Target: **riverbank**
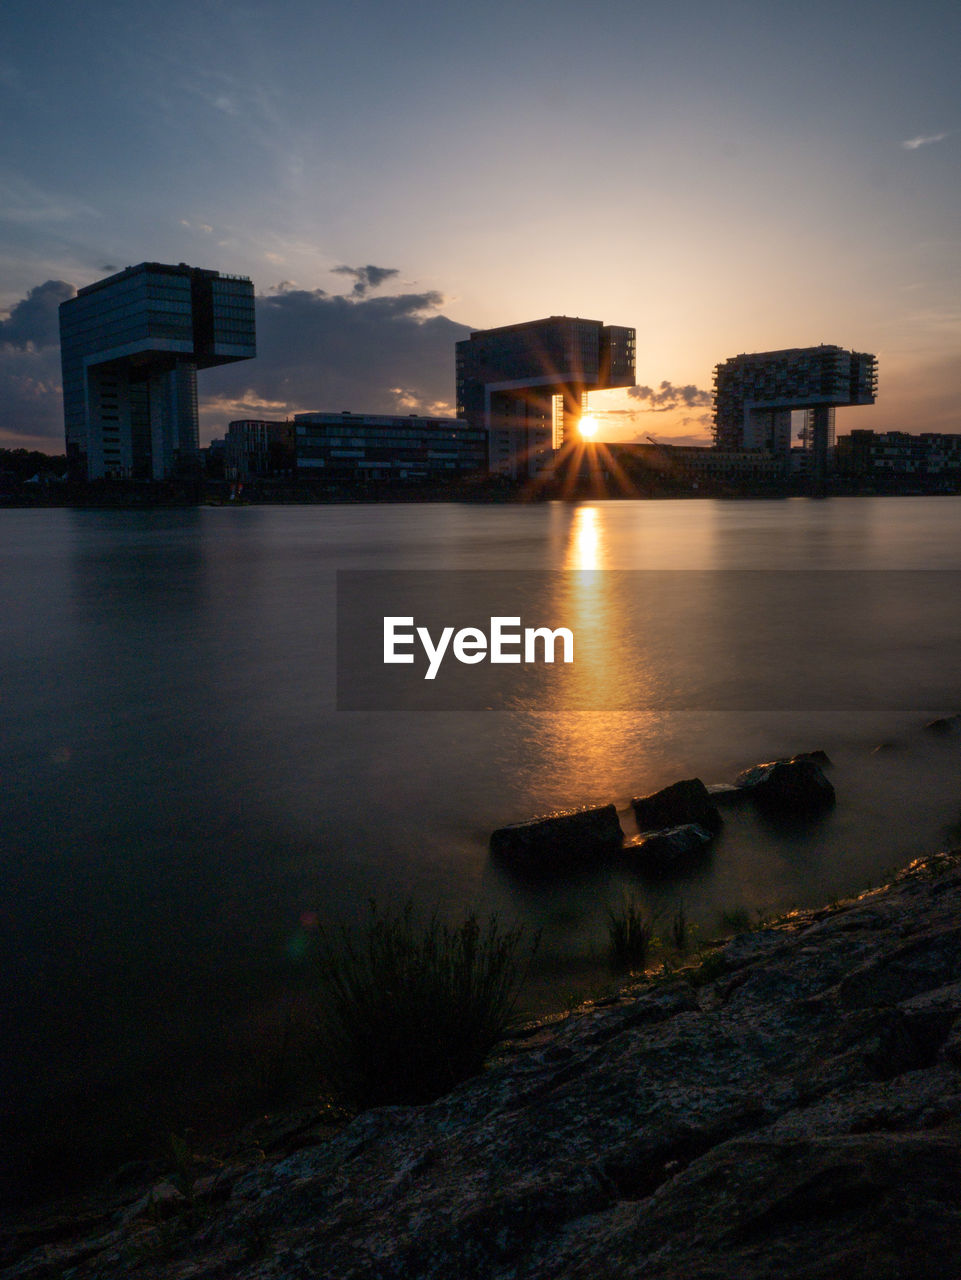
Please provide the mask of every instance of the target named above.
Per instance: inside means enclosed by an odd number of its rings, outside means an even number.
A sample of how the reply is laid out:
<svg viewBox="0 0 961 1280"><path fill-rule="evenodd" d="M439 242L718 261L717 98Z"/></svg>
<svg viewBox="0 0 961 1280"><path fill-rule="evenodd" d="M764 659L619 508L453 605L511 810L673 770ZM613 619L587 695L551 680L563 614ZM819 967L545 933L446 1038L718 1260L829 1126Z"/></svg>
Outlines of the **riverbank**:
<svg viewBox="0 0 961 1280"><path fill-rule="evenodd" d="M3 1236L4 1278L149 1276L161 1280L220 1275L256 1280L289 1275L461 1277L749 1277L866 1275L920 1280L958 1273L961 1253L961 849L917 860L888 884L820 910L797 912L733 939L704 958L504 1046L499 1063L433 1105L373 1110L335 1131L329 1115L304 1113L253 1132L215 1168L197 1165L186 1152L161 1178L130 1185L69 1218Z"/></svg>

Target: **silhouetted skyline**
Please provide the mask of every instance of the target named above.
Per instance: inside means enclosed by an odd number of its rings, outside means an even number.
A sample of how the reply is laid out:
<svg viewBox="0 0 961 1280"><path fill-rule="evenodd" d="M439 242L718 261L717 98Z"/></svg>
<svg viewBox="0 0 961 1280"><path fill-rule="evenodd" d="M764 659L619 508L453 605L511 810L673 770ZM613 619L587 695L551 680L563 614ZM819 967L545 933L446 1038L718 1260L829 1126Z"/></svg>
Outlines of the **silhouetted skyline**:
<svg viewBox="0 0 961 1280"><path fill-rule="evenodd" d="M590 20L570 2L462 11L430 1L399 8L374 0L335 11L302 3L221 5L177 0L155 12L98 0L80 9L58 0L39 9L16 0L6 7L0 90L6 128L0 154L0 444L63 448L55 307L75 289L141 260L197 262L221 271L251 275L258 292L259 357L248 365L212 372L202 388L201 442L236 417L274 417L305 410L450 413L454 397L453 347L469 331L551 314L614 316L637 329L637 391L600 392L591 402L607 438L709 439L712 367L736 353L831 342L877 353L883 374L872 429L959 430L957 209L961 200L956 59L961 18L946 2L771 8L753 0L719 9L700 0L665 11L613 0Z"/></svg>

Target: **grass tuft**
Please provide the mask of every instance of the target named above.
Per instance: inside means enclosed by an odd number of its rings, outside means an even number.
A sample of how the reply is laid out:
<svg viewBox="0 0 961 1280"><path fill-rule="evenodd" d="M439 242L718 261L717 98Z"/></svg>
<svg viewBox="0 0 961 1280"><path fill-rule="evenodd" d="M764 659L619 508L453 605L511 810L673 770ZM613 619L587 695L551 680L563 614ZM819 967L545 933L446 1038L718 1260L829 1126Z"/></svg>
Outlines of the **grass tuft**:
<svg viewBox="0 0 961 1280"><path fill-rule="evenodd" d="M321 960L324 988L319 1024L320 1066L333 1089L361 1106L423 1103L438 1097L482 1068L485 1058L509 1028L520 987L537 945L536 937L523 966L518 962L524 928L501 931L494 915L483 929L472 911L456 928L440 921L435 913L426 923L418 923L411 902L400 912L381 912L373 900L359 939L350 929L342 929L338 947L322 935Z"/></svg>
<svg viewBox="0 0 961 1280"><path fill-rule="evenodd" d="M608 909L609 962L612 970L618 973L643 971L653 944L653 925L645 915L641 906L632 898L625 897L620 909L616 911Z"/></svg>
<svg viewBox="0 0 961 1280"><path fill-rule="evenodd" d="M683 901L679 901L672 920L671 932L672 940L677 951L682 954L687 950L690 943L691 926L686 914Z"/></svg>

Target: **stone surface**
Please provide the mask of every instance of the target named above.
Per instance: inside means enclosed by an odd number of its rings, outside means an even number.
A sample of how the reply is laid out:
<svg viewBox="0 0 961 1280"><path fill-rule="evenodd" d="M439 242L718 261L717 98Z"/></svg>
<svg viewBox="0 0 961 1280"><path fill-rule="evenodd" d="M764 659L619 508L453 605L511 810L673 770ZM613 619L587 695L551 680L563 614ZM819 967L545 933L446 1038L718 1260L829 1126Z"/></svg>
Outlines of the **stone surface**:
<svg viewBox="0 0 961 1280"><path fill-rule="evenodd" d="M711 800L718 807L731 807L740 806L750 801L750 792L748 788L740 787L733 783L707 784L707 790Z"/></svg>
<svg viewBox="0 0 961 1280"><path fill-rule="evenodd" d="M817 814L835 803L834 787L814 760L806 756L798 756L788 760L779 760L757 765L739 774L735 780L736 785L750 792L752 799L767 812L774 815L803 816Z"/></svg>
<svg viewBox="0 0 961 1280"><path fill-rule="evenodd" d="M961 727L961 714L948 717L940 717L929 722L924 725L924 729L930 733L943 736L950 734Z"/></svg>
<svg viewBox="0 0 961 1280"><path fill-rule="evenodd" d="M184 1222L91 1218L73 1237L4 1239L5 1280L149 1278L153 1280L278 1280L304 1276L334 1280L624 1280L769 1280L773 1276L812 1280L943 1280L961 1272L961 852L921 860L887 886L835 907L796 914L738 938L699 964L634 987L612 1006L575 1015L511 1048L484 1074L429 1106L384 1108L364 1113L336 1134L288 1154L266 1152L217 1174L218 1201Z"/></svg>
<svg viewBox="0 0 961 1280"><path fill-rule="evenodd" d="M599 860L616 853L624 840L615 806L611 805L551 815L507 826L495 831L490 838L490 853L511 868L530 873L550 872L559 867L594 864Z"/></svg>
<svg viewBox="0 0 961 1280"><path fill-rule="evenodd" d="M697 824L691 823L659 831L643 834L626 842L623 852L627 864L642 874L660 878L683 874L701 862L704 854L712 839L712 833Z"/></svg>
<svg viewBox="0 0 961 1280"><path fill-rule="evenodd" d="M692 824L696 824L710 833L716 833L722 825L722 818L705 785L698 777L679 781L648 796L635 799L631 802L639 832L656 831Z"/></svg>

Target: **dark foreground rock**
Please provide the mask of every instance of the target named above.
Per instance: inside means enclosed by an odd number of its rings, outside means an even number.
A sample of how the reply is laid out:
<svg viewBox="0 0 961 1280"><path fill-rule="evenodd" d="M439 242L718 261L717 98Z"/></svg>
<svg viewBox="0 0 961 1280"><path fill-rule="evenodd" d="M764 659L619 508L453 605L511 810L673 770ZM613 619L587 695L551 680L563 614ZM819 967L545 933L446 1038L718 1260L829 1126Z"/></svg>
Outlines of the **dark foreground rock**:
<svg viewBox="0 0 961 1280"><path fill-rule="evenodd" d="M961 728L961 714L948 717L940 717L925 724L924 729L928 732L936 735L945 736Z"/></svg>
<svg viewBox="0 0 961 1280"><path fill-rule="evenodd" d="M4 1276L25 1280L42 1277L273 1280L306 1276L336 1280L512 1280L519 1279L769 1280L771 1276L824 1280L940 1280L961 1274L961 852L917 862L891 885L836 908L799 914L735 940L694 968L637 988L614 1005L569 1020L429 1107L381 1109L364 1114L330 1139L219 1174L221 1202L164 1222L118 1216L81 1240L48 1242L9 1266Z"/></svg>
<svg viewBox="0 0 961 1280"><path fill-rule="evenodd" d="M623 853L626 864L646 877L662 878L684 874L703 861L703 856L712 840L711 832L697 824L692 823L638 836L625 844Z"/></svg>
<svg viewBox="0 0 961 1280"><path fill-rule="evenodd" d="M835 804L835 789L816 761L809 754L786 760L779 760L758 765L740 773L735 780L738 787L748 792L759 806L773 816L784 815L789 817L814 816Z"/></svg>
<svg viewBox="0 0 961 1280"><path fill-rule="evenodd" d="M615 806L610 804L605 806L557 814L507 826L496 830L490 837L490 854L511 868L530 873L551 872L559 867L590 866L616 852L624 840Z"/></svg>
<svg viewBox="0 0 961 1280"><path fill-rule="evenodd" d="M639 832L658 831L683 825L696 824L710 833L717 833L722 825L722 818L704 783L698 777L680 781L650 795L632 800L632 805Z"/></svg>

